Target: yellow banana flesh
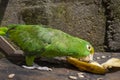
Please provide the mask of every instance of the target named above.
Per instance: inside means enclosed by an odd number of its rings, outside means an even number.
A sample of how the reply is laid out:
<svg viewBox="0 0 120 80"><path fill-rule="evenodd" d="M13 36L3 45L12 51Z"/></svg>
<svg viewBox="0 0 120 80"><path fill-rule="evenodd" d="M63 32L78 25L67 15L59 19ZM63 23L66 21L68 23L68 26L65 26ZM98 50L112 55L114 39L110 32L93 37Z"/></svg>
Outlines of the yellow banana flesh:
<svg viewBox="0 0 120 80"><path fill-rule="evenodd" d="M97 66L99 65L92 64L78 60L78 59L70 57L68 57L67 60L69 63L77 67L79 70L86 71L97 74L104 74L108 71L101 66Z"/></svg>

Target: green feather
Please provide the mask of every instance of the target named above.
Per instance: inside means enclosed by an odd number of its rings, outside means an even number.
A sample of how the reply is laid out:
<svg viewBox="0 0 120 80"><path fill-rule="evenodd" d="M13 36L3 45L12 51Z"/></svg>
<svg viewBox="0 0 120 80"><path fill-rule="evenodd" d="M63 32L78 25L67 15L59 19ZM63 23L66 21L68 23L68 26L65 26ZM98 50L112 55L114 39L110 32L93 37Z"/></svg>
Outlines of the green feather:
<svg viewBox="0 0 120 80"><path fill-rule="evenodd" d="M0 31L0 36L4 36L6 33L2 31Z"/></svg>
<svg viewBox="0 0 120 80"><path fill-rule="evenodd" d="M0 31L7 32L8 30L8 28L6 27L0 27Z"/></svg>
<svg viewBox="0 0 120 80"><path fill-rule="evenodd" d="M3 36L5 35L8 30L8 28L6 27L0 27L0 35Z"/></svg>

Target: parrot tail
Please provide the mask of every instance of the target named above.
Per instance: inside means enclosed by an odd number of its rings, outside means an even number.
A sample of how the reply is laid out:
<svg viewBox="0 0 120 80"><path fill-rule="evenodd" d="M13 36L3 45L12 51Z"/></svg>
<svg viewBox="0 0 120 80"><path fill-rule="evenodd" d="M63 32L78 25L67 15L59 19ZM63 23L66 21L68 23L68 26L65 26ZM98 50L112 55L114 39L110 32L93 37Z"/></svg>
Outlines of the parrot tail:
<svg viewBox="0 0 120 80"><path fill-rule="evenodd" d="M3 36L7 34L5 33L9 30L8 29L7 27L0 27L0 36Z"/></svg>

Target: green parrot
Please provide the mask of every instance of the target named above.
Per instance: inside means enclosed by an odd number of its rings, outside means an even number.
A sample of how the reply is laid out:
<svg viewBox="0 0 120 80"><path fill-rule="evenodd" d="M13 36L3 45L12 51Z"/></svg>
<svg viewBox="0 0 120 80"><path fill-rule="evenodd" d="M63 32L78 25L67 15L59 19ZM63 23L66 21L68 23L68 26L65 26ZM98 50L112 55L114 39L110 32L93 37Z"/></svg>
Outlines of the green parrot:
<svg viewBox="0 0 120 80"><path fill-rule="evenodd" d="M6 36L13 42L18 46L25 52L25 57L26 65L28 66L23 65L23 67L28 69L32 69L36 68L42 70L51 70L50 68L44 67L36 67L34 64L34 59L37 57L51 57L49 58L57 57L61 57L63 56L70 57L68 56L73 57L82 60L89 61L93 61L94 49L90 43L82 39L75 37L72 36L60 30L54 29L44 25L8 25L8 26L0 28L0 31L4 33L5 34L0 34L0 35L5 36Z"/></svg>

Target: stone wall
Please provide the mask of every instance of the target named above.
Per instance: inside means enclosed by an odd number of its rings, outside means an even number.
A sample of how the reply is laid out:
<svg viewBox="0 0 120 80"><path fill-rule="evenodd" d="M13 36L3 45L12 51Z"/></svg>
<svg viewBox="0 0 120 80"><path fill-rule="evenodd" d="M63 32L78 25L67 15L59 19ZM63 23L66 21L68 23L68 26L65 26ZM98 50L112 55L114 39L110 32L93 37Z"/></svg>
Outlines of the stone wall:
<svg viewBox="0 0 120 80"><path fill-rule="evenodd" d="M3 17L0 19L1 25L16 24L43 24L51 26L52 28L56 28L61 30L74 36L76 36L84 39L90 42L94 46L96 51L104 51L104 49L108 50L109 51L119 51L120 47L119 43L120 45L120 37L119 16L119 4L120 0L76 0L8 0L8 2L6 2L6 7L4 2L4 7L0 9L1 10L3 11L1 16L1 11L0 13L0 17ZM1 5L3 6L1 2L6 0L0 0L0 7ZM111 6L109 9L108 6ZM112 15L114 15L114 19L113 17ZM111 28L112 26L112 30Z"/></svg>
<svg viewBox="0 0 120 80"><path fill-rule="evenodd" d="M0 12L1 10L0 15L0 21L1 25L15 24L19 24L20 22L19 16L20 16L19 12L21 11L22 7L22 2L21 5L19 0L1 0L1 3L0 3L2 6L2 8L0 8Z"/></svg>
<svg viewBox="0 0 120 80"><path fill-rule="evenodd" d="M87 1L83 0L80 1L74 0L75 1L71 0L67 1L63 0L57 1L53 0L49 1L45 0L40 2L38 0L34 1L35 2L28 0L30 1L26 2L26 6L22 11L22 18L26 24L40 24L40 23L51 26L54 28L56 28L75 36L77 36L84 39L89 41L90 42L95 46L96 50L103 50L104 37L105 29L105 23L104 10L103 10L101 5L99 4L102 2L96 2L96 3L92 0ZM30 4L31 2L32 4ZM32 5L32 7L30 6ZM100 23L102 24L99 24Z"/></svg>
<svg viewBox="0 0 120 80"><path fill-rule="evenodd" d="M103 3L106 9L106 15L105 15L107 20L106 23L106 30L107 28L106 37L106 45L108 46L107 50L116 51L120 51L120 0L104 0L104 2Z"/></svg>

